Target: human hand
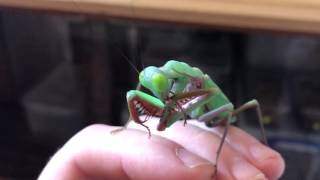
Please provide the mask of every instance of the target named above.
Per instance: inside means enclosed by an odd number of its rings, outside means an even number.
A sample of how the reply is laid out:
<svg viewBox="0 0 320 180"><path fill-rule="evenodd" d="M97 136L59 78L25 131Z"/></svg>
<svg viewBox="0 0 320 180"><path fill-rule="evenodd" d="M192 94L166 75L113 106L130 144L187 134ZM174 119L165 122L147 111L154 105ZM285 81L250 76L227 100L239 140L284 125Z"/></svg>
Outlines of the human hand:
<svg viewBox="0 0 320 180"><path fill-rule="evenodd" d="M39 180L59 179L64 180L80 179L81 180L89 179L146 180L165 180L195 179L199 180L204 179L212 179L214 174L216 151L220 141L223 128L207 128L201 123L192 121L183 127L183 122L178 122L161 132L155 130L158 120L148 120L147 126L149 126L153 134L149 140L147 133L143 127L134 123L130 123L128 129L115 133L109 133L118 128L105 125L92 125L82 130L69 140L52 158L39 176ZM278 179L284 171L284 162L280 154L262 144L257 140L240 129L231 125L219 159L217 179L220 180L251 180Z"/></svg>

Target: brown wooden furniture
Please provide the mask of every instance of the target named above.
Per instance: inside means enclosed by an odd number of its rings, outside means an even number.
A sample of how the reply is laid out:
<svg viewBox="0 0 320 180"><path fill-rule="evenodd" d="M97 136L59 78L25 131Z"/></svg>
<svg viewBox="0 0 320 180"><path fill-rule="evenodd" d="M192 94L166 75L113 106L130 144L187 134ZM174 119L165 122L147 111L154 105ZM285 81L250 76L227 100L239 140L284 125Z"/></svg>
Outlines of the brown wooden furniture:
<svg viewBox="0 0 320 180"><path fill-rule="evenodd" d="M231 28L235 28L259 30L265 30L316 34L320 34L320 1L316 0L0 0L0 7L6 7L39 10L45 10L61 12L86 14L95 15L100 15L108 17L127 18L142 20L182 23L213 26Z"/></svg>

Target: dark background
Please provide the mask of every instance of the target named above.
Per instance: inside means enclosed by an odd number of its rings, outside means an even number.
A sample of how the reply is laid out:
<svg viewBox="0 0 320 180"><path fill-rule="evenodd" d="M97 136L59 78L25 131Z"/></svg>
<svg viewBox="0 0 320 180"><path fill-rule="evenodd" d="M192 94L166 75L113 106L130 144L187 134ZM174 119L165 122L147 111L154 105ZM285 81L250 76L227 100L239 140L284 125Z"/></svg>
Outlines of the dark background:
<svg viewBox="0 0 320 180"><path fill-rule="evenodd" d="M177 26L151 23L140 23L122 20L108 20L83 16L50 14L41 12L17 11L2 9L0 15L0 177L15 179L35 179L52 154L60 147L75 133L89 124L102 123L117 125L123 124L128 117L125 95L128 90L134 89L138 79L133 67L128 62L132 62L139 70L148 65L162 66L168 59L178 59L200 68L214 79L237 106L253 98L258 99L262 106L270 145L281 152L287 163L286 171L283 180L320 179L319 163L320 147L320 42L318 37L287 34L245 32L216 30L200 27ZM241 115L238 125L253 134L259 134L258 124L254 111Z"/></svg>

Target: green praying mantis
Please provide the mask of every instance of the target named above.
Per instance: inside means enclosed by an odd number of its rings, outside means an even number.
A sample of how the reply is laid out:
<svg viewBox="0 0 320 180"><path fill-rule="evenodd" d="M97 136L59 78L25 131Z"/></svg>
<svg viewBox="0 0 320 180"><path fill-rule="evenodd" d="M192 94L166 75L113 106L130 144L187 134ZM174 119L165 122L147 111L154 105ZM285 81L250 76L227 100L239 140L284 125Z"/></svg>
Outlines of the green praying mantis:
<svg viewBox="0 0 320 180"><path fill-rule="evenodd" d="M251 108L255 108L258 118L264 143L267 144L262 119L262 115L259 103L254 99L247 102L236 109L219 87L208 75L203 73L199 68L192 67L186 63L174 60L170 60L161 67L149 66L142 70L139 74L139 83L136 90L131 90L127 92L127 102L131 120L147 128L150 137L150 129L144 123L152 116L156 116L160 118L157 130L162 131L169 127L177 121L183 120L186 125L187 119L191 118L203 122L212 127L223 125L225 126L222 138L218 147L217 154L215 161L216 170L217 172L217 164L221 150L227 134L228 129L230 124L236 121L236 116L240 113ZM142 86L150 91L152 95L142 91ZM146 115L143 120L141 115Z"/></svg>

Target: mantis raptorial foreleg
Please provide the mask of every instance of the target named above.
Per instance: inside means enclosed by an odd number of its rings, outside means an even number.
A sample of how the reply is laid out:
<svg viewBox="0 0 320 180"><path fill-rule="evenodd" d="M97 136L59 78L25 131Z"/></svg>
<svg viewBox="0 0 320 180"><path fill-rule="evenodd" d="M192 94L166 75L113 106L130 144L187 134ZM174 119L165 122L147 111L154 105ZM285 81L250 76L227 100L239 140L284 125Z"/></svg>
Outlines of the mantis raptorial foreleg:
<svg viewBox="0 0 320 180"><path fill-rule="evenodd" d="M192 91L182 93L178 94L167 101L157 129L161 131L170 126L170 125L191 112L200 106L206 105L205 104L209 101L210 101L212 96L216 93L217 89L215 88L210 88L206 89L200 89ZM174 107L174 111L170 110Z"/></svg>
<svg viewBox="0 0 320 180"><path fill-rule="evenodd" d="M158 113L163 111L163 104L161 101L154 97L141 91L141 86L139 82L136 88L138 90L132 90L127 93L127 99L130 116L128 120L125 125L121 128L111 131L111 133L116 133L121 131L127 128L131 121L134 121L139 124L146 128L150 138L151 136L151 132L148 126L144 125L144 124L148 119L148 117L152 116ZM147 114L146 119L142 120L141 120L139 116L143 114Z"/></svg>

